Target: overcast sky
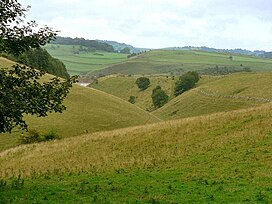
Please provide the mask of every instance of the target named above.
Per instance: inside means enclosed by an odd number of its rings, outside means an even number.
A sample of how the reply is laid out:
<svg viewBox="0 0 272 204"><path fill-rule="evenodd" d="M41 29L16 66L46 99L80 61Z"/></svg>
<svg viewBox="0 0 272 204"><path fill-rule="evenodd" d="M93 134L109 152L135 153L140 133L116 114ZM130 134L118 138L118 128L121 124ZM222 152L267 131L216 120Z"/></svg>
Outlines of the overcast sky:
<svg viewBox="0 0 272 204"><path fill-rule="evenodd" d="M190 46L206 46L218 48L238 48L254 50L261 49L272 52L272 0L18 0L23 6L30 5L31 9L27 14L28 19L34 19L41 25L47 25L61 31L59 35L66 37L82 37L90 39L112 40L127 43L137 47L153 48Z"/></svg>

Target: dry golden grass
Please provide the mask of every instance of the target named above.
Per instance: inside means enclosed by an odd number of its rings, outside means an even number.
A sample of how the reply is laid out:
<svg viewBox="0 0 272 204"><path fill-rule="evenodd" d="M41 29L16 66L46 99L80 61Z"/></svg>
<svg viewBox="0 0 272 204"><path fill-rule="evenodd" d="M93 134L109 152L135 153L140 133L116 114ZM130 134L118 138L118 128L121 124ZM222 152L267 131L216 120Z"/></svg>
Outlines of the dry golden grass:
<svg viewBox="0 0 272 204"><path fill-rule="evenodd" d="M86 171L91 172L103 172L116 171L122 169L144 169L151 168L184 167L193 165L188 160L193 158L213 163L217 166L229 164L231 168L238 161L248 164L249 169L251 164L247 158L253 156L257 158L251 165L257 165L261 164L268 168L272 168L272 147L271 143L272 137L272 103L260 107L205 116L188 118L148 125L84 135L57 141L38 144L20 146L0 153L0 177L5 178L20 174L26 176ZM247 155L247 151L255 154ZM259 171L260 174L268 171ZM218 172L225 170L219 168ZM202 167L207 168L209 164Z"/></svg>
<svg viewBox="0 0 272 204"><path fill-rule="evenodd" d="M15 64L14 62L2 57L0 57L0 68L8 68Z"/></svg>

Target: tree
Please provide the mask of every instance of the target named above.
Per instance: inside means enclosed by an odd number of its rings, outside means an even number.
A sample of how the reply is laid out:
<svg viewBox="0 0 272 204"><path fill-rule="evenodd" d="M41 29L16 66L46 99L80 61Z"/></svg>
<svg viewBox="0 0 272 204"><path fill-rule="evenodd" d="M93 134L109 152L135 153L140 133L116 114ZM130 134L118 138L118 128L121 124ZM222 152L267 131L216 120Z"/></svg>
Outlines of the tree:
<svg viewBox="0 0 272 204"><path fill-rule="evenodd" d="M126 54L130 54L130 48L126 47L121 50L119 51L122 53Z"/></svg>
<svg viewBox="0 0 272 204"><path fill-rule="evenodd" d="M139 89L143 90L147 89L150 84L150 82L149 78L145 77L139 77L138 79L137 77L136 83Z"/></svg>
<svg viewBox="0 0 272 204"><path fill-rule="evenodd" d="M134 96L130 96L130 99L129 97L128 102L132 103L133 105L136 101L136 97Z"/></svg>
<svg viewBox="0 0 272 204"><path fill-rule="evenodd" d="M168 102L168 98L169 98L167 94L166 95L165 91L162 90L160 86L158 86L154 89L153 89L152 93L152 97L151 95L153 104L156 108L159 108L166 104Z"/></svg>
<svg viewBox="0 0 272 204"><path fill-rule="evenodd" d="M179 81L176 81L174 89L174 95L177 96L190 89L194 87L195 85L199 80L199 74L197 72L193 71L190 71L180 77L178 80Z"/></svg>
<svg viewBox="0 0 272 204"><path fill-rule="evenodd" d="M42 82L41 77L46 73L22 65L16 64L12 68L0 69L0 133L5 132L11 132L12 129L18 126L23 129L27 129L27 125L22 116L29 114L41 117L47 116L48 112L61 112L66 109L62 104L62 102L67 95L72 84L75 80L75 77L65 80L54 77L50 81ZM0 3L0 52L8 53L17 56L33 48L40 48L40 46L44 45L56 36L56 32L46 26L37 30L37 25L35 21L31 21L24 24L25 13L29 8L25 9L17 0L2 0Z"/></svg>

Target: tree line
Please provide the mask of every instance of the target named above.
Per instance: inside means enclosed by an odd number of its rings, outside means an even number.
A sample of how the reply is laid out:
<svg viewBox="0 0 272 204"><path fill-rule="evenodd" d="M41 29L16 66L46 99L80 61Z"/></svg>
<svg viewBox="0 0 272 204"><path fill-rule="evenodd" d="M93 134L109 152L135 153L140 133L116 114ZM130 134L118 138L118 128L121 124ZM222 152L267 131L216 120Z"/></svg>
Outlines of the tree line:
<svg viewBox="0 0 272 204"><path fill-rule="evenodd" d="M52 57L45 49L41 48L37 49L30 49L18 55L15 55L4 53L0 55L2 56L16 62L18 62L34 68L37 69L45 71L47 73L60 77L67 79L70 77L64 64L64 63L57 59Z"/></svg>
<svg viewBox="0 0 272 204"><path fill-rule="evenodd" d="M114 47L106 43L101 42L94 40L90 40L82 38L78 38L64 37L57 36L55 40L50 43L54 44L69 45L79 45L84 46L88 48L93 51L100 50L108 52L114 52Z"/></svg>

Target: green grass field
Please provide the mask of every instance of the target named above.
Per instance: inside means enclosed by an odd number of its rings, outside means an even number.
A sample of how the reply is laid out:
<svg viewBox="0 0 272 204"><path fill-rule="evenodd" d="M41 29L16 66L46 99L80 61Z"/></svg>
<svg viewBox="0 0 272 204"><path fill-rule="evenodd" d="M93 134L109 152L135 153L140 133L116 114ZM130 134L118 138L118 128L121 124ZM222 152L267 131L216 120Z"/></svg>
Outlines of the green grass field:
<svg viewBox="0 0 272 204"><path fill-rule="evenodd" d="M7 181L7 185L3 185L0 193L2 201L18 203L41 203L45 202L56 203L61 201L67 203L88 203L92 202L101 203L237 203L269 203L272 199L272 129L271 125L272 119L271 103L257 108L172 121L148 125L92 134L69 138L57 141L17 147L0 153L0 174L3 181ZM25 179L24 186L20 185L21 179Z"/></svg>
<svg viewBox="0 0 272 204"><path fill-rule="evenodd" d="M180 74L186 72L190 70L201 70L209 68L214 68L215 66L224 67L228 67L240 69L243 67L247 67L254 71L272 71L272 60L264 59L255 57L240 55L234 55L232 60L229 59L229 54L219 53L213 53L198 51L174 51L158 50L154 50L142 54L127 61L119 63L120 64L111 65L106 68L89 74L96 75L100 73L108 75L115 73L130 74L163 74L168 73Z"/></svg>
<svg viewBox="0 0 272 204"><path fill-rule="evenodd" d="M101 69L112 64L115 64L127 60L127 55L125 54L113 53L101 51L86 53L88 52L79 52L78 51L80 47L81 46L65 45L49 44L45 46L46 50L54 57L62 61L66 66L67 70L70 75L77 75L84 74L88 72ZM73 52L78 52L77 55Z"/></svg>

